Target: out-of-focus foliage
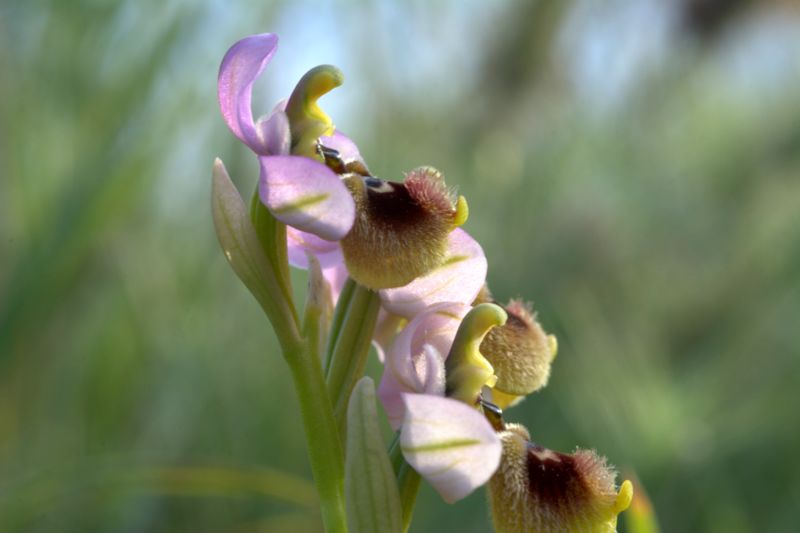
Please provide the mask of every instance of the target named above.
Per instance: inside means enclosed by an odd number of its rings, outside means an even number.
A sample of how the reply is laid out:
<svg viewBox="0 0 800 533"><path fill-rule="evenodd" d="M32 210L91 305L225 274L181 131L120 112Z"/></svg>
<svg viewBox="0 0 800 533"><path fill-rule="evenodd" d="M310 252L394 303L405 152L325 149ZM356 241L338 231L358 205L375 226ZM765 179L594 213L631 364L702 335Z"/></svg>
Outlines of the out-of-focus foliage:
<svg viewBox="0 0 800 533"><path fill-rule="evenodd" d="M741 2L731 11L719 2L534 2L354 2L334 4L213 2L103 1L4 2L0 11L0 531L314 531L320 528L294 395L269 326L218 250L210 220L210 163L219 154L246 196L253 189L257 169L250 153L231 138L219 116L214 95L218 63L229 44L246 34L276 30L283 42L254 100L265 113L309 66L328 62L342 66L348 82L323 102L340 127L357 140L373 172L390 179L420 164L437 165L471 202L467 229L482 242L490 262L489 279L496 297L533 299L544 326L558 335L561 344L549 386L506 415L528 426L537 441L551 448L594 447L621 468L634 470L648 491L663 531L788 531L796 527L800 484L800 429L795 416L800 366L800 15L793 2ZM479 493L451 508L423 489L412 531L487 531L489 522Z"/></svg>

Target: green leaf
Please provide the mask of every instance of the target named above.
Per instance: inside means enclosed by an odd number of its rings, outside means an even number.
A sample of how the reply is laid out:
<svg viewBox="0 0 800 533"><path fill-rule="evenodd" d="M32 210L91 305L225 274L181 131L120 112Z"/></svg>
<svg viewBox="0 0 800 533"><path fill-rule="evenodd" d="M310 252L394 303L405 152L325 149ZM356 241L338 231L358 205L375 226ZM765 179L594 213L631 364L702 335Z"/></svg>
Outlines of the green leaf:
<svg viewBox="0 0 800 533"><path fill-rule="evenodd" d="M375 402L375 387L370 377L364 377L357 383L349 402L345 475L346 506L349 530L354 533L385 532L389 533L402 531L402 515L399 494L394 474L379 427Z"/></svg>
<svg viewBox="0 0 800 533"><path fill-rule="evenodd" d="M230 178L221 160L216 159L213 166L212 213L218 239L226 257L236 274L258 301L272 322L278 335L288 334L297 337L293 307L283 291L251 220L248 209Z"/></svg>

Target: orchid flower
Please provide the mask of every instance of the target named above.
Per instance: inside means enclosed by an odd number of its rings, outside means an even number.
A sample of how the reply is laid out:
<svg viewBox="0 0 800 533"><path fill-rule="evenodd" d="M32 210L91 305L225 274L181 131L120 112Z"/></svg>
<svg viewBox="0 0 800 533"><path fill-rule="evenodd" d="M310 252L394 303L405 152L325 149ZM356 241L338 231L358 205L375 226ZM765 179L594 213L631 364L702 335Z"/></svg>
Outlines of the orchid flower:
<svg viewBox="0 0 800 533"><path fill-rule="evenodd" d="M461 499L486 482L498 466L502 446L492 426L474 403L463 399L478 394L483 385L495 382L488 362L472 359L476 354L470 353L490 329L504 320L503 311L497 306L470 311L469 306L458 303L439 303L417 315L400 333L387 356L384 372L378 392L392 427L401 431L401 449L406 460L450 503ZM449 390L454 382L447 374L448 369L456 375L457 388L467 387L471 392L465 394L460 390ZM456 367L445 362L448 355L458 360ZM478 382L474 385L471 378L479 375Z"/></svg>
<svg viewBox="0 0 800 533"><path fill-rule="evenodd" d="M269 117L261 117L254 121L251 106L253 84L263 71L276 51L278 40L277 35L266 33L245 38L234 44L227 52L220 67L218 78L218 99L223 118L233 134L258 155L260 168L259 197L275 218L287 225L329 241L339 240L349 232L355 217L354 201L339 177L329 168L306 153L299 156L293 146L295 136L290 118L292 108L312 106L316 112L316 99L340 83L341 79L329 70L315 71L303 78L293 94L298 94L298 104L290 100L285 111L278 106ZM326 115L316 117L325 127L325 132L332 135L333 127Z"/></svg>
<svg viewBox="0 0 800 533"><path fill-rule="evenodd" d="M263 71L276 51L278 39L274 34L260 34L242 39L231 47L221 63L218 81L219 102L223 117L233 134L259 156L261 175L259 185L260 198L278 220L290 226L286 231L290 264L307 269L306 253L311 253L317 257L335 296L348 275L341 248L336 241L345 236L352 226L355 215L353 199L339 176L322 162L303 155L291 155L292 137L290 119L283 105L278 105L269 116L253 120L251 105L253 84ZM455 229L448 235L446 256L439 267L401 287L382 290L381 297L387 311L408 318L428 306L441 301L472 302L485 280L487 264L480 245L461 229ZM319 136L319 144L336 152L343 162L364 162L355 143L339 131L327 131L328 135Z"/></svg>

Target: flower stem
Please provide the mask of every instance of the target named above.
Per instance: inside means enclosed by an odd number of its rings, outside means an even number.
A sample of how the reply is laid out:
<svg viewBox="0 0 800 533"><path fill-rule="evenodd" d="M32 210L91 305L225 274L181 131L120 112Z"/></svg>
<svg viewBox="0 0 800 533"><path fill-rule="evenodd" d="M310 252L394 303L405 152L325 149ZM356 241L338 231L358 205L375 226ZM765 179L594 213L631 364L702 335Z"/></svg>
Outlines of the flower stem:
<svg viewBox="0 0 800 533"><path fill-rule="evenodd" d="M343 323L349 307L356 284L352 279L348 277L343 287L339 296L332 320L327 342L325 357L325 375L329 375L334 350L336 346Z"/></svg>
<svg viewBox="0 0 800 533"><path fill-rule="evenodd" d="M324 393L325 384L319 355L311 342L304 341L284 348L284 355L292 374L299 401L313 476L318 489L323 521L328 533L345 533L347 529L344 499L344 458L330 397Z"/></svg>
<svg viewBox="0 0 800 533"><path fill-rule="evenodd" d="M333 345L327 376L327 384L334 410L336 420L342 439L344 437L347 409L350 395L356 383L363 375L380 307L380 301L377 293L354 283L353 291L346 310L340 310L338 304L334 319L334 330L339 314L343 311L344 315L336 337L328 346Z"/></svg>

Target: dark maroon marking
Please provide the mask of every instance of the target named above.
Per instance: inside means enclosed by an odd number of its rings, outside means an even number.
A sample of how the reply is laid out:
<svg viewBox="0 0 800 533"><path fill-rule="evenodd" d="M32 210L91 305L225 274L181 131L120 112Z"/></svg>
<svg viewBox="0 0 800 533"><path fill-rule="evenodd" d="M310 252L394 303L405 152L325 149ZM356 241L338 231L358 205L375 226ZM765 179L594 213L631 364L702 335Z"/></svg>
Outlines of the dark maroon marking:
<svg viewBox="0 0 800 533"><path fill-rule="evenodd" d="M366 204L371 220L382 223L391 227L404 227L416 225L428 214L410 195L406 187L401 183L388 181L387 183L392 187L392 192L377 192L367 188L367 200Z"/></svg>
<svg viewBox="0 0 800 533"><path fill-rule="evenodd" d="M533 443L529 443L527 460L529 489L532 495L536 495L540 503L559 509L568 509L580 504L587 496L589 491L578 469L573 456L550 451ZM534 452L541 453L554 454L559 460L548 458L540 459Z"/></svg>

